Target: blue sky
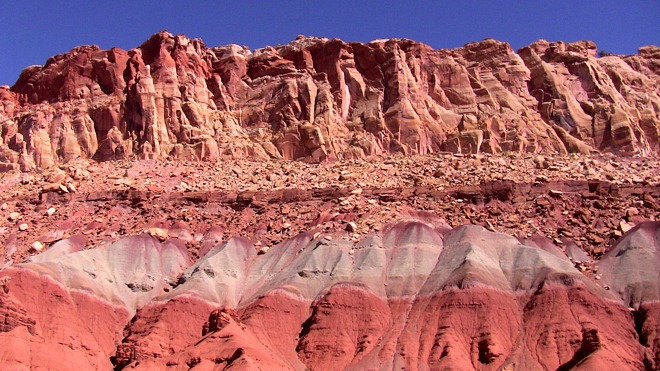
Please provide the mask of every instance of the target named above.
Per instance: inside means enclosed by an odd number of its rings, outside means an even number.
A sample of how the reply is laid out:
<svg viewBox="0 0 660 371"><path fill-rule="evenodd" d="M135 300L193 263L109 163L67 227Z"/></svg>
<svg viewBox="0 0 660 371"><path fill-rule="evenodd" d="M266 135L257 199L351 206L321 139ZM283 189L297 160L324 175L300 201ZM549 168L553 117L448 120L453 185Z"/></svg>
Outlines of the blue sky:
<svg viewBox="0 0 660 371"><path fill-rule="evenodd" d="M0 2L2 32L0 39L0 84L13 84L24 67L35 64L43 64L48 57L65 52L78 45L95 44L103 48L115 46L128 49L138 46L152 34L163 29L203 39L208 47L234 43L255 48L286 43L300 34L364 42L379 38L403 37L423 42L437 48L451 48L490 37L508 42L516 49L539 39L573 41L584 39L595 41L602 50L624 54L635 53L638 47L651 44L660 45L660 0L570 1L531 0L527 1L344 1L166 1L115 0L105 1L88 0L52 1L4 0Z"/></svg>

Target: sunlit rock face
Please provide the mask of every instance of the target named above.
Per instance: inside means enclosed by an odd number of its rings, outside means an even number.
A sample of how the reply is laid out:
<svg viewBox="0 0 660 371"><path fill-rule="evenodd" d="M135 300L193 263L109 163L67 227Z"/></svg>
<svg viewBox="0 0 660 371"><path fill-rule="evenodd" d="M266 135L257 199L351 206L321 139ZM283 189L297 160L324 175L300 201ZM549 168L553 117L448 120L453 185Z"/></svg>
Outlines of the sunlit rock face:
<svg viewBox="0 0 660 371"><path fill-rule="evenodd" d="M427 45L405 39L376 40L369 43L347 43L337 39L300 37L289 44L253 50L235 45L209 48L201 40L159 31L139 47L128 51L117 48L102 50L95 46L82 46L49 59L43 66L26 67L12 88L0 87L0 118L3 123L0 145L0 161L5 169L44 168L80 157L110 160L136 155L143 158L189 158L214 161L223 158L278 158L316 161L357 158L384 153L424 154L441 151L498 153L504 151L557 153L598 151L658 155L660 134L659 47L641 47L637 55L597 57L594 42L563 43L540 40L515 52L507 43L489 39L449 50L435 50Z"/></svg>
<svg viewBox="0 0 660 371"><path fill-rule="evenodd" d="M178 239L159 240L147 235L128 237L109 245L83 250L80 239L64 240L26 262L0 270L0 311L5 319L0 329L0 356L3 366L17 368L61 368L174 369L229 367L256 369L434 369L446 367L481 370L512 369L654 369L658 364L657 278L658 223L642 223L622 237L601 262L602 281L594 281L580 272L558 247L526 245L515 238L469 224L452 229L441 223L411 220L394 224L357 242L307 232L267 249L259 249L245 238L232 238L213 247L194 262Z"/></svg>

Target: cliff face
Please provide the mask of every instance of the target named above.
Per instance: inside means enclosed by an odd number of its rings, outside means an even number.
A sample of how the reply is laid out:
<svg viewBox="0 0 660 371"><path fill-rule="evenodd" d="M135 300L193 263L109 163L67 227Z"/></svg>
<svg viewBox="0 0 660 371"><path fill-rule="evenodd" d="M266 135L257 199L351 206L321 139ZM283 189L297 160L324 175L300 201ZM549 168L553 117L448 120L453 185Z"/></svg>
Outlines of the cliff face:
<svg viewBox="0 0 660 371"><path fill-rule="evenodd" d="M490 39L451 50L435 50L426 45L405 39L377 40L366 44L302 37L286 45L252 51L236 45L208 48L199 40L162 31L132 51L83 46L49 59L44 66L27 67L12 88L0 88L0 118L2 125L0 148L0 169L39 169L80 157L102 160L119 159L134 155L144 158L176 157L215 160L221 157L281 158L311 161L358 158L383 153L423 154L440 151L497 153L504 151L557 153L601 151L658 155L660 130L660 47L642 47L637 55L596 57L596 45L590 42L564 43L537 42L516 52L506 43Z"/></svg>

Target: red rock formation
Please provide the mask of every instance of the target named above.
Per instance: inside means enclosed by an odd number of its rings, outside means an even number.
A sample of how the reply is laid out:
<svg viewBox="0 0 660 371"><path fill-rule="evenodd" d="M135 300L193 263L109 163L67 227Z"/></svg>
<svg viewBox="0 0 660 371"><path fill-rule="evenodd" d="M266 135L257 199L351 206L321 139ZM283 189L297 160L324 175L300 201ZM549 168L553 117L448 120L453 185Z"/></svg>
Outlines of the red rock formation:
<svg viewBox="0 0 660 371"><path fill-rule="evenodd" d="M161 244L143 235L91 250L64 249L35 256L31 263L15 265L1 272L0 311L4 319L0 334L0 362L8 367L90 368L144 369L234 367L256 369L367 369L382 368L431 369L447 367L466 369L653 369L658 361L657 291L639 283L628 267L629 260L647 250L657 250L656 224L644 223L624 236L602 263L602 279L611 286L610 292L581 273L556 247L553 252L520 243L517 239L470 225L448 230L445 224L424 214L423 220L398 223L355 244L345 240L305 234L258 254L254 245L243 239L232 239L211 249L207 254L188 267L175 284L173 278L190 262L174 239ZM631 297L642 300L633 320L626 307ZM645 276L657 287L657 271L655 277ZM609 271L608 264L618 267Z"/></svg>
<svg viewBox="0 0 660 371"><path fill-rule="evenodd" d="M636 311L635 316L636 323L640 332L640 340L642 344L650 348L647 364L656 366L660 365L660 311L660 222L646 222L638 225L623 236L608 252L599 263L606 284L623 299L625 305Z"/></svg>
<svg viewBox="0 0 660 371"><path fill-rule="evenodd" d="M95 369L111 367L110 357L115 353L117 344L122 338L122 325L131 318L126 308L118 307L87 293L75 290L68 290L48 276L43 276L28 269L10 268L0 272L3 288L0 292L2 305L3 328L0 334L0 342L3 346L0 351L0 364L7 369L49 368L66 369Z"/></svg>
<svg viewBox="0 0 660 371"><path fill-rule="evenodd" d="M0 341L3 345L0 355L0 362L3 368L100 369L112 367L110 356L116 358L117 346L121 340L123 328L139 306L143 306L154 296L161 293L168 280L174 280L183 267L190 265L186 251L179 248L176 243L159 244L147 236L137 236L119 241L112 245L84 251L69 249L63 244L53 246L55 251L48 250L27 263L12 266L0 272L2 287L0 291L0 312L4 321L0 333Z"/></svg>
<svg viewBox="0 0 660 371"><path fill-rule="evenodd" d="M537 42L515 53L508 44L490 39L451 50L435 50L426 45L405 39L376 40L369 43L346 43L337 39L299 38L288 44L251 51L235 45L207 49L201 40L162 31L132 51L83 46L49 59L44 66L26 67L11 90L0 88L0 118L4 122L0 145L2 169L45 167L80 157L105 160L137 155L146 158L166 156L215 160L222 156L237 157L301 159L313 161L335 158L357 158L385 152L426 153L446 150L463 153L512 151L558 153L600 151L658 154L660 133L658 47L641 47L638 55L595 57L596 45L590 42L564 43Z"/></svg>

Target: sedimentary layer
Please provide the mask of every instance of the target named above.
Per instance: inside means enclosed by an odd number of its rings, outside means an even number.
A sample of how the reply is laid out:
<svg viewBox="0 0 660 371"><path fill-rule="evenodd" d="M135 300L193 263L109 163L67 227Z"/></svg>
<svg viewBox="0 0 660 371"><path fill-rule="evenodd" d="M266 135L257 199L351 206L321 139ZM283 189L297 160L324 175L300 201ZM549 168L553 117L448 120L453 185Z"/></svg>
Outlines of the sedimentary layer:
<svg viewBox="0 0 660 371"><path fill-rule="evenodd" d="M464 369L645 369L658 365L657 307L660 228L657 222L645 222L626 233L600 262L600 279L586 277L560 246L523 241L473 225L450 228L443 220L428 217L396 223L357 242L324 234L304 233L265 250L243 238L232 238L211 248L195 262L178 239L159 239L145 234L126 238L109 245L81 251L77 240L64 240L25 262L0 271L3 324L0 333L0 361L7 367L158 369L176 369L224 367L259 369L423 369L449 367Z"/></svg>
<svg viewBox="0 0 660 371"><path fill-rule="evenodd" d="M596 44L585 41L566 43L540 40L515 52L507 43L489 39L446 51L407 39L374 40L368 43L346 42L336 39L300 37L288 44L253 50L236 45L208 48L201 40L159 31L140 46L128 51L117 48L103 50L95 46L82 46L49 59L44 65L27 67L13 86L0 88L0 120L2 124L0 147L0 167L5 170L43 168L81 158L104 160L138 157L216 160L220 158L295 159L310 161L363 158L370 155L393 153L424 154L445 151L464 153L539 152L560 154L600 152L631 153L658 156L660 125L659 67L660 49L654 46L641 47L636 55L598 57Z"/></svg>

